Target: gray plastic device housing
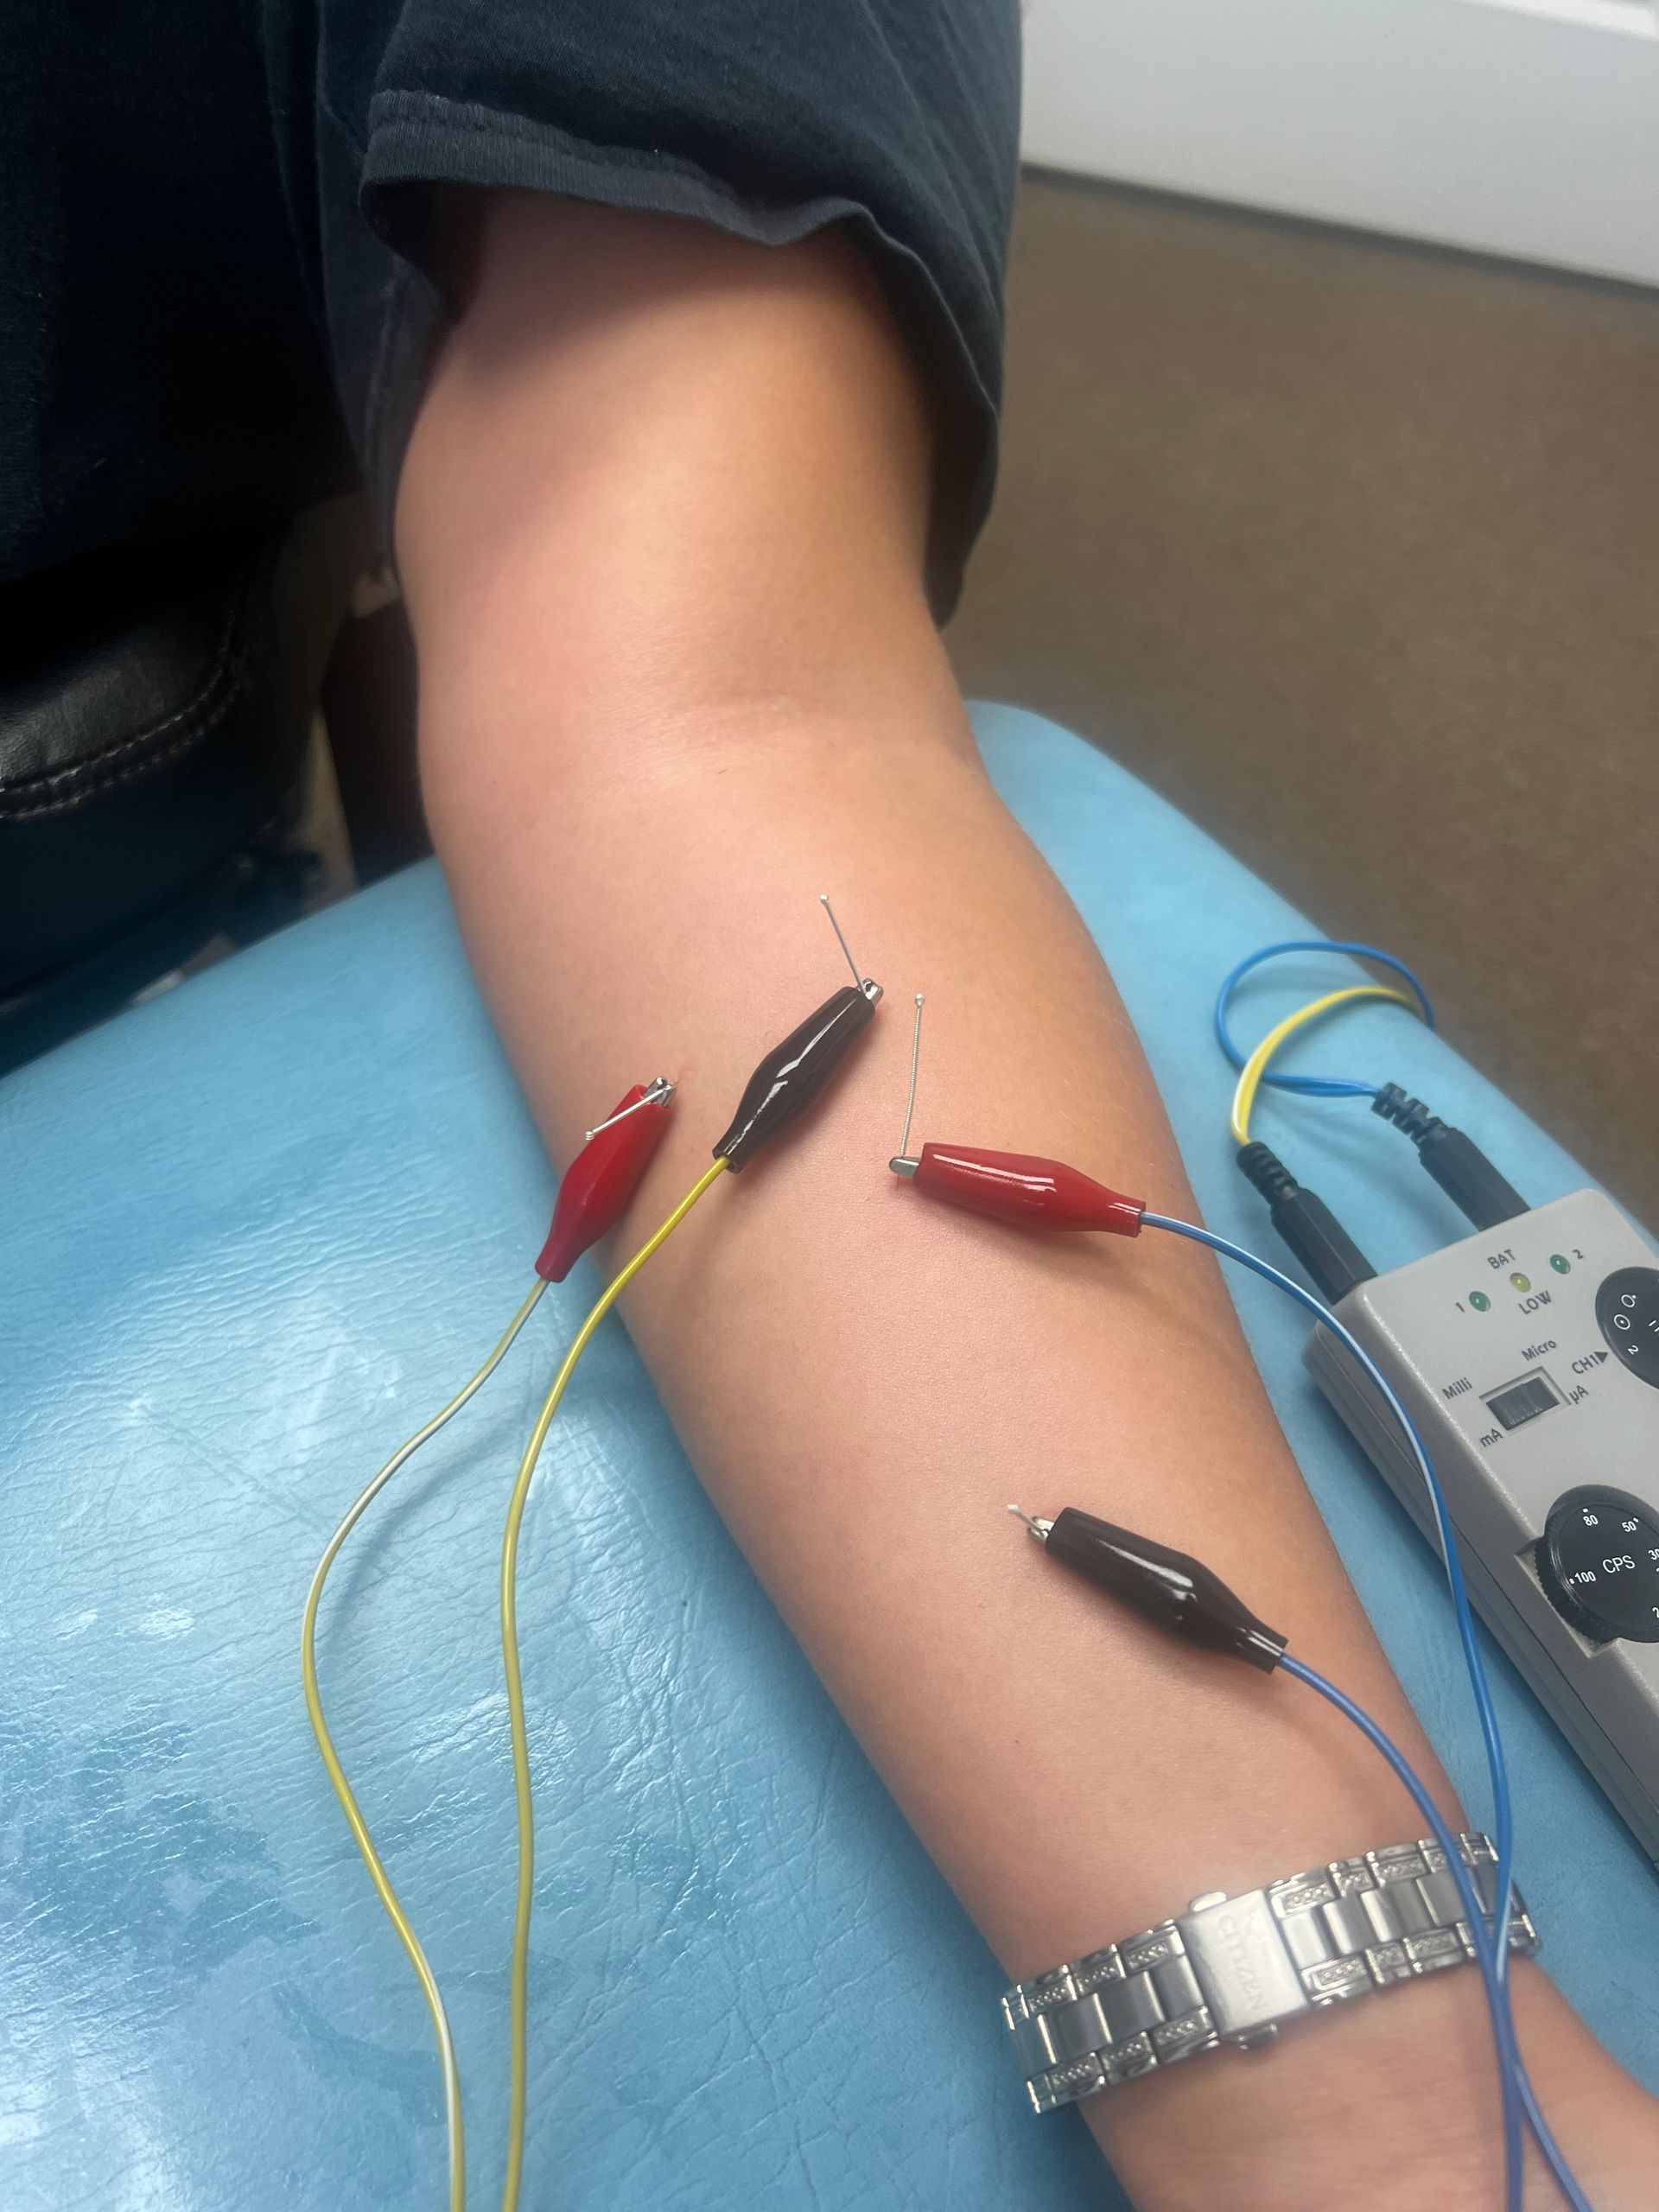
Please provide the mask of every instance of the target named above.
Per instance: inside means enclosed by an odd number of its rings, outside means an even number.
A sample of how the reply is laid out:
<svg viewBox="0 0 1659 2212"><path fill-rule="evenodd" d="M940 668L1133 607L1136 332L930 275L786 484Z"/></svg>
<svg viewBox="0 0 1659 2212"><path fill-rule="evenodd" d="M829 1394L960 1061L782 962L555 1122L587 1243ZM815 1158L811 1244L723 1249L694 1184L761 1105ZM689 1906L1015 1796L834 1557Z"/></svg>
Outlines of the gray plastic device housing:
<svg viewBox="0 0 1659 2212"><path fill-rule="evenodd" d="M1659 1255L1604 1194L1585 1189L1358 1286L1335 1309L1389 1379L1418 1427L1444 1489L1472 1603L1652 1859L1659 1859L1659 1643L1590 1641L1560 1616L1540 1582L1534 1554L1552 1506L1564 1492L1586 1484L1612 1484L1659 1511L1659 1391L1612 1358L1595 1315L1596 1290L1619 1267L1659 1267ZM1374 1387L1330 1333L1316 1329L1303 1355L1313 1378L1433 1545L1434 1533L1422 1474ZM1541 1369L1560 1402L1517 1427L1503 1430L1484 1400ZM1471 1291L1490 1300L1485 1312L1469 1303Z"/></svg>

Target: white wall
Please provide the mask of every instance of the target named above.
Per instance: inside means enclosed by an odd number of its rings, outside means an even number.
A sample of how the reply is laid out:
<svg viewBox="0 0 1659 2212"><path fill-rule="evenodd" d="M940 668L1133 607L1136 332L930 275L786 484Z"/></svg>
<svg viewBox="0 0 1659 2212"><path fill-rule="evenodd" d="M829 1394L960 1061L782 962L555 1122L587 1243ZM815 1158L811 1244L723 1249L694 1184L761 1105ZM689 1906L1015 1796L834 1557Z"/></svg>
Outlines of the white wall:
<svg viewBox="0 0 1659 2212"><path fill-rule="evenodd" d="M1051 166L1659 285L1659 16L1649 0L1027 0L1025 157Z"/></svg>

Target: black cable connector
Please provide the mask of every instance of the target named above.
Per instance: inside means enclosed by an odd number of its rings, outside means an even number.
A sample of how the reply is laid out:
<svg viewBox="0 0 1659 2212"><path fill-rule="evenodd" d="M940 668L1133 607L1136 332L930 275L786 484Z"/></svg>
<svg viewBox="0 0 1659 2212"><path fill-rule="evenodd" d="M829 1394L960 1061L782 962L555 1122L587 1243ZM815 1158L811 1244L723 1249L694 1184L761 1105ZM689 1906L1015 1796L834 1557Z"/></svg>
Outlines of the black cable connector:
<svg viewBox="0 0 1659 2212"><path fill-rule="evenodd" d="M1268 1146L1254 1141L1237 1152L1237 1166L1268 1204L1270 1219L1277 1234L1328 1303L1334 1305L1358 1284L1373 1278L1377 1271L1317 1194L1300 1185Z"/></svg>
<svg viewBox="0 0 1659 2212"><path fill-rule="evenodd" d="M1121 1601L1161 1630L1199 1648L1241 1660L1267 1673L1276 1669L1288 1641L1254 1616L1214 1573L1193 1558L1073 1508L1064 1509L1052 1522L1038 1521L1012 1507L1052 1557Z"/></svg>
<svg viewBox="0 0 1659 2212"><path fill-rule="evenodd" d="M1408 1096L1401 1086L1391 1084L1382 1086L1373 1102L1372 1111L1404 1132L1413 1141L1426 1170L1478 1230L1491 1230L1529 1211L1527 1203L1465 1134L1446 1124L1418 1099Z"/></svg>
<svg viewBox="0 0 1659 2212"><path fill-rule="evenodd" d="M880 985L868 979L838 991L763 1058L750 1077L731 1124L714 1149L714 1157L726 1159L732 1172L741 1171L755 1152L796 1121L818 1097L860 1034L868 1026L881 995Z"/></svg>

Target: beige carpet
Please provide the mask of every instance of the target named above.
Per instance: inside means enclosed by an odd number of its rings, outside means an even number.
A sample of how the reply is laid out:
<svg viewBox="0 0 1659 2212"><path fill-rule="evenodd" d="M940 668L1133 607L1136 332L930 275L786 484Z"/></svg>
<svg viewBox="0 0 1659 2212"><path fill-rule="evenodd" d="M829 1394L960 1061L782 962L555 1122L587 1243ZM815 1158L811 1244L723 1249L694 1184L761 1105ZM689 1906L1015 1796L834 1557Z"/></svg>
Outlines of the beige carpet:
<svg viewBox="0 0 1659 2212"><path fill-rule="evenodd" d="M966 688L1042 709L1106 745L1335 934L1382 942L1422 968L1451 1036L1634 1208L1659 1224L1659 295L1036 175L1024 191L1011 280L1010 378L1002 490L950 639Z"/></svg>

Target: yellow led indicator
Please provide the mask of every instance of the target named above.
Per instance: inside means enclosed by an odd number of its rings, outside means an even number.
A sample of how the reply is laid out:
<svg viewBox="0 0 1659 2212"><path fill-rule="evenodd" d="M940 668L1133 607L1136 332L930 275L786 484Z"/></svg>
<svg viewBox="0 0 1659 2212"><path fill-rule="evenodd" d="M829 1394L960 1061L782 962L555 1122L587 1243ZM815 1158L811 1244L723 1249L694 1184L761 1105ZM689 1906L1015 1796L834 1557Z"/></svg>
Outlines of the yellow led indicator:
<svg viewBox="0 0 1659 2212"><path fill-rule="evenodd" d="M1516 1271L1510 1274L1509 1280L1513 1288L1520 1293L1524 1294L1529 1291L1531 1287L1530 1278L1522 1272Z"/></svg>

